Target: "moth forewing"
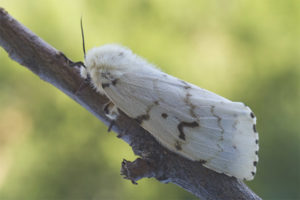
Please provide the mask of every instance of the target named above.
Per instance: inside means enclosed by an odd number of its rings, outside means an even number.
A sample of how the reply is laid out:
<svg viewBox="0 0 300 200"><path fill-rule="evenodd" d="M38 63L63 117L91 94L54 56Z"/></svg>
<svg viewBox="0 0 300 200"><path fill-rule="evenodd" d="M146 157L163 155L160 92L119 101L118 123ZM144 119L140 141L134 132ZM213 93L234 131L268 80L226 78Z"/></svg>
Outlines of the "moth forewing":
<svg viewBox="0 0 300 200"><path fill-rule="evenodd" d="M104 46L92 49L87 53L85 62L87 74L91 77L91 81L93 85L99 92L104 93L114 104L117 108L121 110L129 116L137 120L140 125L149 132L164 146L170 150L191 160L200 161L204 166L217 172L221 173L241 179L252 180L256 172L256 165L258 161L258 134L256 130L256 119L250 108L241 103L231 101L223 97L164 73L159 70L141 58L132 53L129 49L116 45L104 45Z"/></svg>

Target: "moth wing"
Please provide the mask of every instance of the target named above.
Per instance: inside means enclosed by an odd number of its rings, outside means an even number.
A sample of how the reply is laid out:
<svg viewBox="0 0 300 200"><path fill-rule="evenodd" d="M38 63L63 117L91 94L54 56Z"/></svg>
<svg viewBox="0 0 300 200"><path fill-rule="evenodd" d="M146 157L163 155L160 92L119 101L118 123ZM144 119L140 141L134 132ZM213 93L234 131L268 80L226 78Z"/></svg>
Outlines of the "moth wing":
<svg viewBox="0 0 300 200"><path fill-rule="evenodd" d="M159 71L149 72L145 73L125 73L117 80L117 84L104 88L106 95L112 100L115 105L129 116L140 121L142 127L148 131L164 146L176 153L195 161L201 161L203 165L217 172L226 174L241 179L252 180L256 172L256 165L258 161L257 150L258 152L258 134L255 129L256 119L250 109L242 103L232 102L227 99L208 91L183 81Z"/></svg>

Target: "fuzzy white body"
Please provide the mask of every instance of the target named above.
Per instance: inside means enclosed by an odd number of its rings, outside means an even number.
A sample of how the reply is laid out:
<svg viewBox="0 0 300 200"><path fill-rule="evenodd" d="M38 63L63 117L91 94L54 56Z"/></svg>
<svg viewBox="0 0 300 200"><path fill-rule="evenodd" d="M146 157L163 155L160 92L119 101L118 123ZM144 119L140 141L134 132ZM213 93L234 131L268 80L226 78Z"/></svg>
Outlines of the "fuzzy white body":
<svg viewBox="0 0 300 200"><path fill-rule="evenodd" d="M221 173L241 179L252 180L256 172L256 165L258 161L258 134L256 131L256 119L250 108L241 103L231 101L218 95L181 80L162 72L141 58L132 53L129 49L116 45L105 45L100 47L92 49L87 53L85 61L86 68L81 68L81 74L85 79L88 74L91 78L91 82L98 92L106 95L114 104L118 108L132 118L137 119L141 126L149 132L164 146L170 150L179 154L191 160L202 162L204 166L217 172Z"/></svg>

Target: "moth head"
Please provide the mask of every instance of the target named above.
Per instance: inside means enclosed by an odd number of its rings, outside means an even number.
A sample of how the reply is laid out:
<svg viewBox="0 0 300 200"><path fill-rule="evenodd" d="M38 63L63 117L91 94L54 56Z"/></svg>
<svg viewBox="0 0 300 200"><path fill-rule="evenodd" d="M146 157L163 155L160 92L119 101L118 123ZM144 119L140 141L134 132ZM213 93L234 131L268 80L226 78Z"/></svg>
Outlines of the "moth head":
<svg viewBox="0 0 300 200"><path fill-rule="evenodd" d="M93 85L96 86L105 84L109 84L120 77L128 68L128 66L135 62L135 55L128 49L124 47L117 45L111 44L109 45L105 45L98 47L93 48L86 53L84 63L85 67L81 67L81 71L80 73L82 77L86 79L89 78Z"/></svg>

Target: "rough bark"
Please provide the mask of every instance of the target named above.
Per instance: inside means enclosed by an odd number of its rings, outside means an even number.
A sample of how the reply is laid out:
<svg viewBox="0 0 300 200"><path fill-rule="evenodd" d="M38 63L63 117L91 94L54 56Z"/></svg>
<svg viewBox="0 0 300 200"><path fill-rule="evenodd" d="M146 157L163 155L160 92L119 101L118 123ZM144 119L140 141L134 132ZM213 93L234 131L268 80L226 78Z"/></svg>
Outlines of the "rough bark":
<svg viewBox="0 0 300 200"><path fill-rule="evenodd" d="M175 154L163 147L146 131L140 127L136 121L128 117L123 112L112 128L117 134L117 136L127 142L132 148L135 154L141 157L133 162L123 160L121 169L121 173L128 179L135 183L140 179L146 177L152 177L164 183L170 182L179 186L198 197L202 199L222 200L233 199L261 199L257 195L250 190L243 182L231 177L210 170L202 166L200 162L193 162ZM55 86L96 116L103 122L108 125L110 123L103 110L104 105L108 102L107 98L97 93L85 82L80 77L77 69L70 67L71 61L66 58L63 54L37 36L13 18L2 8L0 8L0 44L8 53L11 58L29 69L43 80Z"/></svg>

